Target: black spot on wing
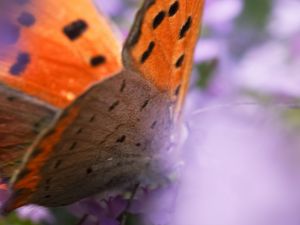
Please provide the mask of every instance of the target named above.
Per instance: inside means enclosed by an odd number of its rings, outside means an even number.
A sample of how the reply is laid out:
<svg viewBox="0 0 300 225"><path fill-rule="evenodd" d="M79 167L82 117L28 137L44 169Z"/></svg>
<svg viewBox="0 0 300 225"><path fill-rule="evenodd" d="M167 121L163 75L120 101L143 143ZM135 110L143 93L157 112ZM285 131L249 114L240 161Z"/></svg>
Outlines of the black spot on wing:
<svg viewBox="0 0 300 225"><path fill-rule="evenodd" d="M152 26L154 30L155 29L161 24L164 19L166 15L165 11L160 11L155 17L153 20Z"/></svg>
<svg viewBox="0 0 300 225"><path fill-rule="evenodd" d="M181 38L185 37L186 34L189 30L191 26L192 22L192 18L190 15L182 27L179 34L179 39L183 39Z"/></svg>
<svg viewBox="0 0 300 225"><path fill-rule="evenodd" d="M170 6L168 14L170 18L171 17L174 16L178 11L179 7L179 3L180 2L176 1Z"/></svg>
<svg viewBox="0 0 300 225"><path fill-rule="evenodd" d="M47 199L51 198L51 195L45 195L44 198Z"/></svg>
<svg viewBox="0 0 300 225"><path fill-rule="evenodd" d="M17 58L17 60L15 64L10 68L10 72L11 74L16 76L21 74L22 73L26 70L26 68L30 62L30 55L27 53L20 53Z"/></svg>
<svg viewBox="0 0 300 225"><path fill-rule="evenodd" d="M155 46L155 43L152 41L151 41L148 46L147 50L145 51L141 57L140 61L142 62L140 63L145 63L145 62L150 56Z"/></svg>
<svg viewBox="0 0 300 225"><path fill-rule="evenodd" d="M117 139L116 142L118 143L122 143L126 140L126 136L124 135L123 135Z"/></svg>
<svg viewBox="0 0 300 225"><path fill-rule="evenodd" d="M175 64L176 68L177 68L181 67L184 61L185 56L183 53L177 60Z"/></svg>
<svg viewBox="0 0 300 225"><path fill-rule="evenodd" d="M16 100L18 99L14 96L9 96L5 99L8 101L12 102Z"/></svg>
<svg viewBox="0 0 300 225"><path fill-rule="evenodd" d="M74 150L76 148L77 144L77 142L73 142L69 148L69 150Z"/></svg>
<svg viewBox="0 0 300 225"><path fill-rule="evenodd" d="M62 160L58 160L58 162L57 160L54 166L55 169L59 168L62 163Z"/></svg>
<svg viewBox="0 0 300 225"><path fill-rule="evenodd" d="M83 128L79 128L76 132L76 134L81 134L83 132Z"/></svg>
<svg viewBox="0 0 300 225"><path fill-rule="evenodd" d="M94 122L96 118L96 115L92 115L89 120L89 122Z"/></svg>
<svg viewBox="0 0 300 225"><path fill-rule="evenodd" d="M151 129L154 129L156 127L157 123L157 121L154 121L151 125Z"/></svg>
<svg viewBox="0 0 300 225"><path fill-rule="evenodd" d="M116 101L110 106L108 110L111 112L112 111L118 106L120 102L118 100Z"/></svg>
<svg viewBox="0 0 300 225"><path fill-rule="evenodd" d="M123 80L121 85L120 90L121 93L125 90L126 86L126 80Z"/></svg>
<svg viewBox="0 0 300 225"><path fill-rule="evenodd" d="M64 34L72 41L76 40L78 38L87 30L88 26L88 25L84 20L80 19L79 19L65 26L63 29Z"/></svg>
<svg viewBox="0 0 300 225"><path fill-rule="evenodd" d="M86 174L91 174L93 172L93 168L91 167L90 167L86 170Z"/></svg>
<svg viewBox="0 0 300 225"><path fill-rule="evenodd" d="M92 58L91 57L90 64L94 67L104 64L106 62L106 58L102 55L97 55L99 56L96 56Z"/></svg>
<svg viewBox="0 0 300 225"><path fill-rule="evenodd" d="M181 88L181 85L178 85L176 89L174 94L176 95L174 96L178 96L180 92Z"/></svg>
<svg viewBox="0 0 300 225"><path fill-rule="evenodd" d="M34 16L31 13L27 12L22 12L20 16L18 17L18 21L22 26L29 27L35 24L36 20Z"/></svg>
<svg viewBox="0 0 300 225"><path fill-rule="evenodd" d="M145 101L141 107L140 110L141 111L146 108L149 103L150 100L149 99Z"/></svg>

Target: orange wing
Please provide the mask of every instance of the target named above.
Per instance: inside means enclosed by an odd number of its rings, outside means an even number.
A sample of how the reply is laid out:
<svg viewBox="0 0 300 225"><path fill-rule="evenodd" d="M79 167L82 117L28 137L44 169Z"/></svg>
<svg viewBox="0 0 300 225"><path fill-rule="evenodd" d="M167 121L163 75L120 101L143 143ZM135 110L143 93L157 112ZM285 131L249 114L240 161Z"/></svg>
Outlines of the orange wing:
<svg viewBox="0 0 300 225"><path fill-rule="evenodd" d="M5 53L2 49L1 53L6 56L0 60L0 82L38 98L60 108L64 108L66 106L89 86L93 83L119 71L122 67L120 57L121 47L119 42L115 37L108 23L95 9L90 0L44 0L42 1L23 1L27 4L22 4L15 8L13 21L10 25L10 30L16 43L7 48Z"/></svg>
<svg viewBox="0 0 300 225"><path fill-rule="evenodd" d="M142 8L139 12L123 51L123 60L125 65L136 70L156 85L161 90L169 92L170 96L175 97L180 96L179 102L182 103L188 84L193 60L193 54L200 28L202 12L203 12L204 0L149 0L144 3Z"/></svg>

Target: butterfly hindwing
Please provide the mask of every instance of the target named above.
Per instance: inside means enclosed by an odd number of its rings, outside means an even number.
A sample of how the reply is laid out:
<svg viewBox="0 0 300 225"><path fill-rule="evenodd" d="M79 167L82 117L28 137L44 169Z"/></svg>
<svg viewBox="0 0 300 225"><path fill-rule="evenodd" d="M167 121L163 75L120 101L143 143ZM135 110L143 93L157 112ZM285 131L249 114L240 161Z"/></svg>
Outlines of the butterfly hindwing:
<svg viewBox="0 0 300 225"><path fill-rule="evenodd" d="M115 37L109 24L104 17L98 13L90 0L83 0L63 1L51 0L37 1L31 0L14 7L13 16L10 17L9 29L15 40L6 48L6 52L2 51L0 55L6 56L0 58L0 83L4 83L29 95L33 96L60 108L65 107L93 83L109 76L117 72L121 69L120 57L120 43Z"/></svg>
<svg viewBox="0 0 300 225"><path fill-rule="evenodd" d="M55 115L59 110L44 103L36 100L30 97L26 97L21 93L14 90L4 85L0 85L0 178L7 178L11 177L14 171L19 167L26 149L31 145L38 134L50 124Z"/></svg>
<svg viewBox="0 0 300 225"><path fill-rule="evenodd" d="M160 92L151 84L136 74L127 70L95 86L77 100L68 110L63 113L53 125L32 147L30 156L23 166L22 170L13 186L16 195L7 203L7 211L28 203L34 203L49 206L58 206L68 204L87 196L108 190L121 189L137 181L138 177L143 175L162 149L166 150L169 145L170 124L169 101L166 95Z"/></svg>
<svg viewBox="0 0 300 225"><path fill-rule="evenodd" d="M145 0L123 49L123 61L125 69L113 77L95 85L80 97L59 116L48 131L40 135L35 144L31 147L27 158L24 162L12 186L14 193L5 206L8 211L29 203L34 203L49 206L57 206L70 203L92 194L122 187L138 180L143 175L153 168L153 162L158 172L160 168L156 161L169 160L170 149L172 145L171 134L174 126L174 98L183 98L189 78L189 74L192 64L193 52L199 29L203 4L203 0L175 0L171 1L157 0Z"/></svg>

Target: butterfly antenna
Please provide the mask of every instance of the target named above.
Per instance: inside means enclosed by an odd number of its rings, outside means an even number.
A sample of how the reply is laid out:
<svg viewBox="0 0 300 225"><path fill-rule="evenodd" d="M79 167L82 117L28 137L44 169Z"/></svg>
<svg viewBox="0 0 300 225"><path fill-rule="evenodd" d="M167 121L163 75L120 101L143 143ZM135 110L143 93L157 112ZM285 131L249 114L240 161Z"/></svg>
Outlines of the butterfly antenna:
<svg viewBox="0 0 300 225"><path fill-rule="evenodd" d="M188 119L184 123L187 130L189 133L191 130L190 125L190 121L195 117L201 115L202 113L211 112L216 110L232 108L232 107L247 106L259 106L263 107L264 106L262 103L256 102L239 102L235 103L229 103L217 105L210 106L196 110L191 113L188 116L187 114ZM274 102L276 103L271 103L265 104L265 106L272 107L277 107L285 109L300 109L300 105L297 103L282 103Z"/></svg>
<svg viewBox="0 0 300 225"><path fill-rule="evenodd" d="M204 108L198 109L191 113L191 116L198 116L203 113L212 111L216 110L229 108L233 107L242 106L258 106L259 104L260 103L250 102L244 102L242 103L229 103L217 105L209 106Z"/></svg>
<svg viewBox="0 0 300 225"><path fill-rule="evenodd" d="M191 113L191 116L197 116L202 113L209 112L215 110L223 109L228 108L240 106L262 106L264 105L258 102L239 102L237 103L231 103L223 104L212 106L206 107L195 111ZM300 105L296 103L278 103L274 102L276 103L267 103L266 106L273 106L290 109L300 109Z"/></svg>

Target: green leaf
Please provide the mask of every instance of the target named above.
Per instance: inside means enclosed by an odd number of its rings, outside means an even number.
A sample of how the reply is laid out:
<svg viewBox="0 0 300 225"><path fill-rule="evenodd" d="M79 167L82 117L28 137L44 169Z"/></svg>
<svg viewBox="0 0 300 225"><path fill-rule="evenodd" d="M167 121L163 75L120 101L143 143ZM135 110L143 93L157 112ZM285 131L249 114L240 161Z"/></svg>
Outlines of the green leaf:
<svg viewBox="0 0 300 225"><path fill-rule="evenodd" d="M284 110L283 115L284 120L286 121L289 126L299 131L300 131L300 109L298 108L291 108Z"/></svg>
<svg viewBox="0 0 300 225"><path fill-rule="evenodd" d="M271 0L244 0L244 7L243 11L238 19L238 22L240 25L254 27L262 29L264 29L267 24L269 20L269 17L271 13L273 3L275 3Z"/></svg>
<svg viewBox="0 0 300 225"><path fill-rule="evenodd" d="M64 208L62 207L60 208L54 208L50 211L53 213L54 217L60 224L69 225L73 225L78 223L81 219L82 218L77 218L72 214Z"/></svg>
<svg viewBox="0 0 300 225"><path fill-rule="evenodd" d="M16 213L12 213L7 216L1 219L0 220L0 225L39 225L37 224L36 224L28 220L23 220L18 217Z"/></svg>
<svg viewBox="0 0 300 225"><path fill-rule="evenodd" d="M145 220L141 214L136 214L126 213L126 221L125 225L154 225L152 224L148 221L148 222Z"/></svg>
<svg viewBox="0 0 300 225"><path fill-rule="evenodd" d="M214 60L207 61L202 63L198 65L197 66L197 67L200 77L198 81L198 86L202 89L206 89L209 85L215 73L215 71L218 65L218 59L212 59Z"/></svg>

